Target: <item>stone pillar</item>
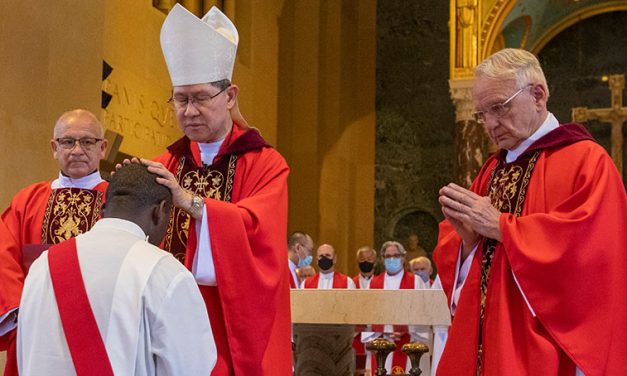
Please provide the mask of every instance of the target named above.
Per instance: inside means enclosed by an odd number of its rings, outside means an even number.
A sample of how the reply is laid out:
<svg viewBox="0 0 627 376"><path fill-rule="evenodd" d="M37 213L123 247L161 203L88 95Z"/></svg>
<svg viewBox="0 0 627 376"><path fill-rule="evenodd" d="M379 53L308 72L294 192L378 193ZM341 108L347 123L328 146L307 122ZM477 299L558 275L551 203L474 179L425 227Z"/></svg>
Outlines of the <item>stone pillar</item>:
<svg viewBox="0 0 627 376"><path fill-rule="evenodd" d="M451 79L449 82L451 97L455 106L456 116L456 135L455 139L456 157L456 162L454 166L454 171L455 181L459 184L465 187L469 187L485 160L488 141L482 126L475 121L472 116L474 109L472 101L472 91L473 79Z"/></svg>

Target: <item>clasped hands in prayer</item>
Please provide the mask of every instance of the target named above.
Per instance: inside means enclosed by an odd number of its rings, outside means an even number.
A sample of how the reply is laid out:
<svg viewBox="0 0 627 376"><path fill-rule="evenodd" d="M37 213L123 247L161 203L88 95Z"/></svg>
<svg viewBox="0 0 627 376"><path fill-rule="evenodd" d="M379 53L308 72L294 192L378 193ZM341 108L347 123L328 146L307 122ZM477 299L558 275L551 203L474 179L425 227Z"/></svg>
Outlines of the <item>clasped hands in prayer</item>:
<svg viewBox="0 0 627 376"><path fill-rule="evenodd" d="M442 207L442 211L445 217L451 224L457 233L462 239L462 260L466 258L482 236L500 241L502 237L499 224L499 220L501 213L491 203L489 197L480 196L473 192L457 185L452 182L439 190L439 201Z"/></svg>
<svg viewBox="0 0 627 376"><path fill-rule="evenodd" d="M190 212L191 215L198 219L202 216L202 212L193 214L189 211L192 206L193 194L181 187L176 178L162 163L157 162L146 159L133 157L131 160L125 159L121 164L116 164L116 171L124 165L132 163L139 163L147 167L148 171L157 175L156 181L161 184L167 187L172 192L173 205L186 211Z"/></svg>

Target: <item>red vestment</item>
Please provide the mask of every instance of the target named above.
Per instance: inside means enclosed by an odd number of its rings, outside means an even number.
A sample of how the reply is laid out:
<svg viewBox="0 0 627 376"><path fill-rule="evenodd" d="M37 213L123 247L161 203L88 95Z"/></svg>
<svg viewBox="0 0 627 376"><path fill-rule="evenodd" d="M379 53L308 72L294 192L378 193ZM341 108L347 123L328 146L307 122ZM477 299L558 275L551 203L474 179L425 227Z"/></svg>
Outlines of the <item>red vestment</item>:
<svg viewBox="0 0 627 376"><path fill-rule="evenodd" d="M51 182L40 182L24 188L14 196L8 208L2 213L0 227L0 298L0 316L18 307L26 274L30 265L46 247L42 247L41 243L54 244L88 230L100 216L100 205L104 200L104 196L108 183L102 182L91 190L73 188L51 189ZM5 375L17 375L17 369L12 351L15 346L15 329L0 338L0 350L8 349ZM70 199L58 197L59 192L70 192L75 196ZM65 205L61 209L58 203Z"/></svg>
<svg viewBox="0 0 627 376"><path fill-rule="evenodd" d="M626 254L627 202L623 184L612 161L603 148L596 144L582 126L569 124L561 126L535 142L523 155L540 151L526 189L526 196L520 217L505 212L500 215L501 242L496 245L488 281L482 335L482 375L574 375L576 365L586 376L605 375L623 375L627 367L627 343L623 340L627 332L627 258ZM446 345L437 371L437 375L476 375L478 346L482 241L478 247L459 299ZM440 223L440 234L434 257L444 291L451 302L461 239L447 220ZM470 189L480 195L487 196L492 172L505 153L501 151L487 160ZM532 315L524 297L537 316Z"/></svg>
<svg viewBox="0 0 627 376"><path fill-rule="evenodd" d="M290 272L285 260L287 249L287 177L290 169L278 152L264 143L257 142L252 149L243 140L262 140L255 129L244 129L234 124L232 132L223 143L212 163L217 164L221 158L237 156L232 188L229 202L205 197L205 207L210 233L211 246L216 275L217 287L199 286L206 303L218 352L218 361L212 375L287 375L292 373L290 300L289 291ZM187 156L198 168L202 166L198 144L184 137L155 160L164 164L171 172L176 173L182 156ZM190 270L196 249L195 219L189 225L189 237L186 245L185 264Z"/></svg>
<svg viewBox="0 0 627 376"><path fill-rule="evenodd" d="M332 288L337 289L346 289L348 285L348 277L343 274L338 272L334 272L333 280L332 284ZM316 273L315 275L306 279L304 283L304 288L314 289L318 288L318 284L320 276L320 273Z"/></svg>
<svg viewBox="0 0 627 376"><path fill-rule="evenodd" d="M407 362L407 355L402 350L402 346L410 341L410 336L408 332L408 327L404 325L394 325L394 331L402 334L401 338L394 341L396 345L396 348L392 354L392 366L391 373L393 374L404 373ZM403 276L400 284L399 289L415 289L415 274L402 270ZM386 271L376 276L373 276L370 285L370 289L383 289L384 286ZM382 325L373 325L373 330L376 332L384 332L384 329ZM373 355L372 360L372 364L373 370L377 368L376 359Z"/></svg>

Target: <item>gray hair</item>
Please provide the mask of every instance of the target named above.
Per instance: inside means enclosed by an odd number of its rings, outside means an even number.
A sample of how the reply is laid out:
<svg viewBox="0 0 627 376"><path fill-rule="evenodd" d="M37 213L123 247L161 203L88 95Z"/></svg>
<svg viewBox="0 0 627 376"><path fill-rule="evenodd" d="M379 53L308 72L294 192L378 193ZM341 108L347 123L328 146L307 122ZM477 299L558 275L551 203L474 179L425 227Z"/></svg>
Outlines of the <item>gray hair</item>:
<svg viewBox="0 0 627 376"><path fill-rule="evenodd" d="M404 247L400 242L394 241L385 241L381 247L380 254L381 252L381 257L384 257L385 249L390 246L396 246L396 247L401 254L401 255L405 256L406 255L406 251Z"/></svg>
<svg viewBox="0 0 627 376"><path fill-rule="evenodd" d="M493 54L480 63L475 69L475 77L487 78L497 80L514 80L519 88L521 88L531 83L541 83L545 87L548 98L549 92L547 82L539 61L532 53L522 49L507 48L499 51Z"/></svg>

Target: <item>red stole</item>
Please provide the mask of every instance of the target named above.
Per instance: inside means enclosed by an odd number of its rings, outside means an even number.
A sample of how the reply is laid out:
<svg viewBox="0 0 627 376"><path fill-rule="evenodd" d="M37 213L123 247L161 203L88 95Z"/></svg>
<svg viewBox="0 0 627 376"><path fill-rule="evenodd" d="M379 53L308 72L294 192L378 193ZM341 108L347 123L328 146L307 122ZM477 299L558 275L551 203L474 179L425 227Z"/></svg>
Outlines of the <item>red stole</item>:
<svg viewBox="0 0 627 376"><path fill-rule="evenodd" d="M48 253L48 261L51 279L63 329L75 369L78 376L106 376L113 375L112 368L87 295L79 264L75 237L67 241L51 247Z"/></svg>
<svg viewBox="0 0 627 376"><path fill-rule="evenodd" d="M336 271L333 277L332 288L337 289L347 289L347 284L348 278L347 276ZM304 287L307 288L314 289L318 288L318 284L320 276L320 273L316 273L315 275L305 280Z"/></svg>
<svg viewBox="0 0 627 376"><path fill-rule="evenodd" d="M407 361L407 355L401 351L403 345L409 342L410 336L406 325L394 325L393 331L403 333L402 337L399 340L395 341L396 347L395 351L392 354L392 365L391 374L404 374ZM415 275L402 270L403 276L399 288L400 289L415 289ZM373 277L370 283L370 289L383 289L386 272L385 272ZM373 331L378 332L383 332L385 326L381 325L373 325ZM376 361L374 353L372 357L374 370L376 367Z"/></svg>

